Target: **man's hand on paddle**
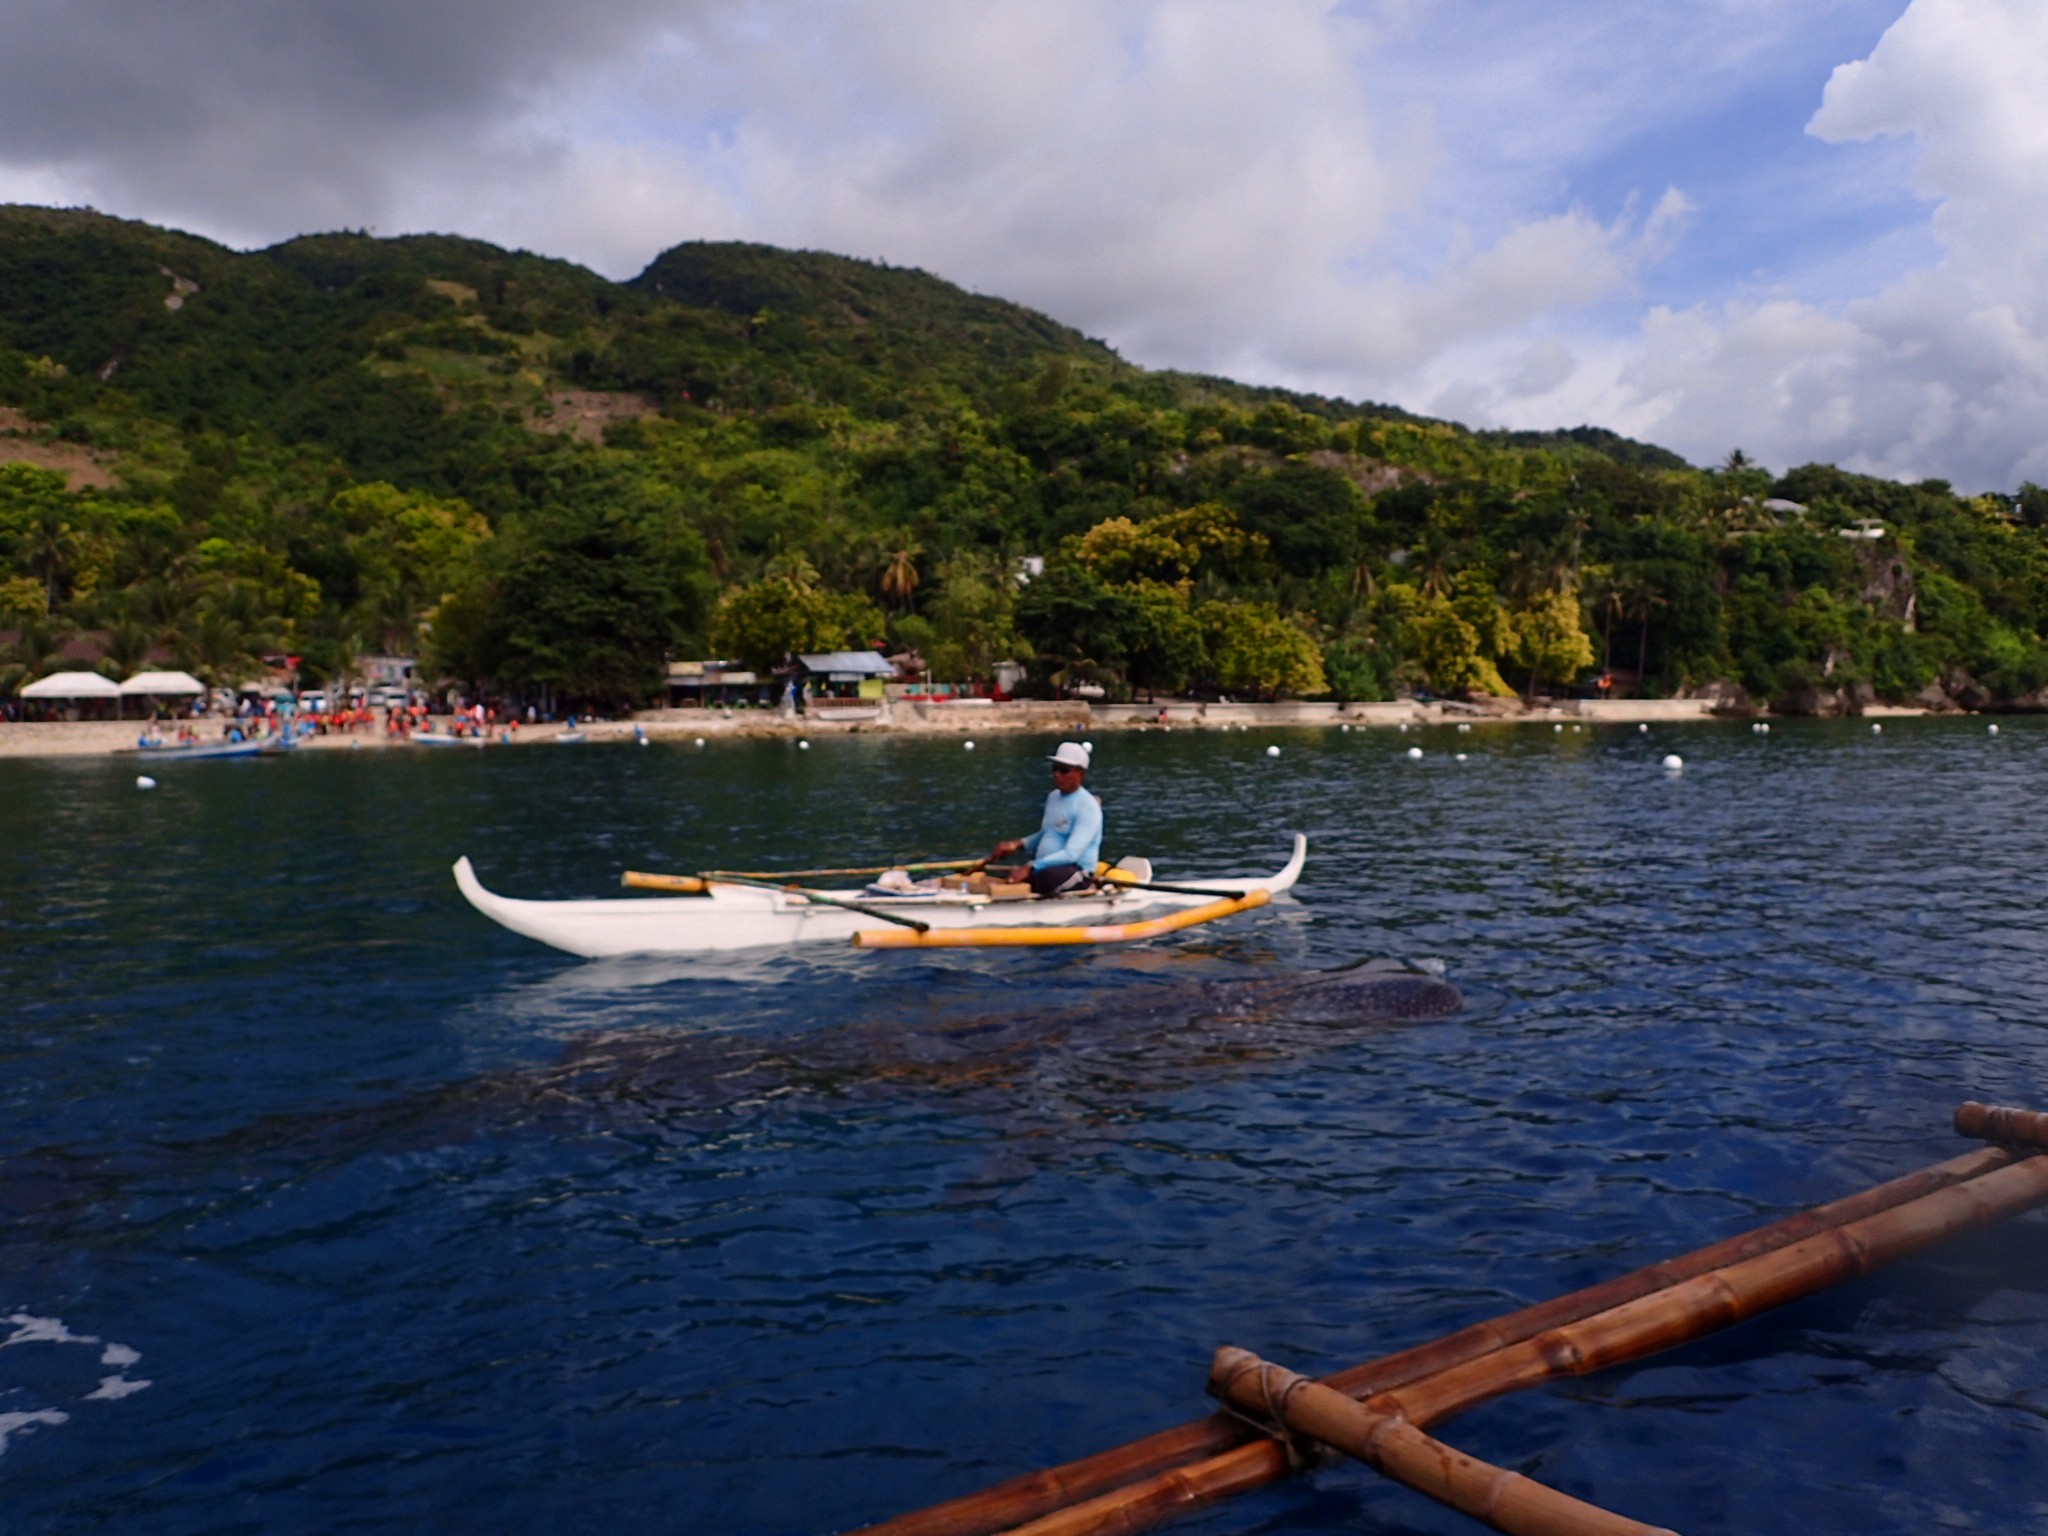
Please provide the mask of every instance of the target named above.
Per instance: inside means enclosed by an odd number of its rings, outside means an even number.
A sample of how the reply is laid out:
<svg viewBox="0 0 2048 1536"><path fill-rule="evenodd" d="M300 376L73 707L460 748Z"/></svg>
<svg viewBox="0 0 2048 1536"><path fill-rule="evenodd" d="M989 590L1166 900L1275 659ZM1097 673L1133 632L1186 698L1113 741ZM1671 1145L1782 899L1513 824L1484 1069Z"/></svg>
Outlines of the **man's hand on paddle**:
<svg viewBox="0 0 2048 1536"><path fill-rule="evenodd" d="M1024 847L1024 839L1012 839L1000 842L994 847L987 862L988 872L992 877L1009 882L1018 882L1028 878L1030 867L1029 862L1012 868L999 868L995 862L1018 852Z"/></svg>

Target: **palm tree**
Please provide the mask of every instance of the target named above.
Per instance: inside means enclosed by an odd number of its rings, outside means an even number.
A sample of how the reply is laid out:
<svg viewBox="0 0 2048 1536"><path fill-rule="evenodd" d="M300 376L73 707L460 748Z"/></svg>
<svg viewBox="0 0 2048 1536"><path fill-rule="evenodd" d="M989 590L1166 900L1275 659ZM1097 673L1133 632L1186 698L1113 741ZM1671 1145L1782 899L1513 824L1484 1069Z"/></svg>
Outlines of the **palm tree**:
<svg viewBox="0 0 2048 1536"><path fill-rule="evenodd" d="M0 667L0 694L13 693L23 684L46 674L61 657L66 637L66 627L45 619L33 619L22 624Z"/></svg>
<svg viewBox="0 0 2048 1536"><path fill-rule="evenodd" d="M907 607L920 582L916 561L923 551L917 543L907 541L890 555L889 562L880 579L880 588L884 595L894 600L901 607Z"/></svg>
<svg viewBox="0 0 2048 1536"><path fill-rule="evenodd" d="M231 686L248 675L258 665L244 631L230 616L218 609L210 607L202 611L184 639L183 660L211 687Z"/></svg>
<svg viewBox="0 0 2048 1536"><path fill-rule="evenodd" d="M1651 619L1655 611L1668 606L1668 600L1654 582L1644 573L1637 571L1624 574L1618 584L1623 615L1639 624L1637 686L1640 691L1646 676L1648 639Z"/></svg>
<svg viewBox="0 0 2048 1536"><path fill-rule="evenodd" d="M103 663L117 679L132 675L139 670L153 644L153 636L148 627L124 615L109 630L103 652Z"/></svg>
<svg viewBox="0 0 2048 1536"><path fill-rule="evenodd" d="M78 549L78 536L63 517L60 505L38 507L19 545L22 564L45 581L47 605L53 614L59 608L59 589L66 584Z"/></svg>
<svg viewBox="0 0 2048 1536"><path fill-rule="evenodd" d="M820 581L819 572L804 554L786 552L772 557L765 566L764 575L769 579L785 580L800 590L808 591L817 587Z"/></svg>

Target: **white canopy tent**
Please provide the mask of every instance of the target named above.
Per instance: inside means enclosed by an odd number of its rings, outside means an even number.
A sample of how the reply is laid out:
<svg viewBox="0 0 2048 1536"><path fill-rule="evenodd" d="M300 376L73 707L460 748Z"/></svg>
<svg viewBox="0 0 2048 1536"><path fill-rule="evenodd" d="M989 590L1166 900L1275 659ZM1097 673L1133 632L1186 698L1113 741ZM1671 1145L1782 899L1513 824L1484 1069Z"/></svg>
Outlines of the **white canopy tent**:
<svg viewBox="0 0 2048 1536"><path fill-rule="evenodd" d="M200 695L206 692L205 685L188 673L181 671L144 671L130 677L119 685L119 693L125 696L167 696Z"/></svg>
<svg viewBox="0 0 2048 1536"><path fill-rule="evenodd" d="M26 685L20 689L20 696L26 699L58 699L63 700L120 698L123 690L110 680L96 673L77 671L68 671L49 675Z"/></svg>

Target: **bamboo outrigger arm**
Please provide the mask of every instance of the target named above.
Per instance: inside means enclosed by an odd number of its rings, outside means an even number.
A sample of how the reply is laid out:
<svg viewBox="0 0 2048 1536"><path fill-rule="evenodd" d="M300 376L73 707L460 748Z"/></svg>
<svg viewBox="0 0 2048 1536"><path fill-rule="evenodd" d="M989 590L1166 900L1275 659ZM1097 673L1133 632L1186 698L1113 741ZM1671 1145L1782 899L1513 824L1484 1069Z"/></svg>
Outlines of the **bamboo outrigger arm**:
<svg viewBox="0 0 2048 1536"><path fill-rule="evenodd" d="M1849 1278L1936 1242L2048 1201L2048 1160L2024 1148L2048 1142L2048 1116L1968 1105L1957 1113L1957 1130L2001 1142L1675 1258L1325 1377L1323 1386L1421 1428L1496 1396L1558 1376L1600 1369L1682 1343ZM1228 1496L1279 1481L1292 1469L1286 1447L1221 1414L867 1528L865 1536L1125 1536Z"/></svg>
<svg viewBox="0 0 2048 1536"><path fill-rule="evenodd" d="M1376 1412L1331 1388L1275 1366L1240 1348L1219 1349L1211 1368L1210 1392L1239 1410L1271 1423L1277 1432L1300 1435L1354 1457L1390 1477L1513 1536L1677 1536L1674 1532L1603 1510L1513 1472L1482 1462L1435 1440L1395 1414Z"/></svg>

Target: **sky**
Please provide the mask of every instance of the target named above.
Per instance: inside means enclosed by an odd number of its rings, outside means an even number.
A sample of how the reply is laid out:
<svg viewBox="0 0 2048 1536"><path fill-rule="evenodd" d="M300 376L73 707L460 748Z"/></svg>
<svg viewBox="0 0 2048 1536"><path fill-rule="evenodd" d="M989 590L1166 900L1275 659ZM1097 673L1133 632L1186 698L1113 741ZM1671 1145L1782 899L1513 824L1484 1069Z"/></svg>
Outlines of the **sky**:
<svg viewBox="0 0 2048 1536"><path fill-rule="evenodd" d="M1130 360L1391 403L1480 426L1603 425L1715 464L1737 447L1773 469L1814 461L1977 492L2048 477L2048 0L721 0L37 0L0 0L0 201L91 206L253 248L321 228L454 232L572 259L622 279L680 240L745 238L882 259L1028 304L1108 341Z"/></svg>

